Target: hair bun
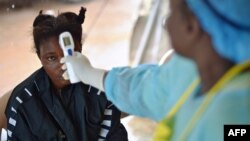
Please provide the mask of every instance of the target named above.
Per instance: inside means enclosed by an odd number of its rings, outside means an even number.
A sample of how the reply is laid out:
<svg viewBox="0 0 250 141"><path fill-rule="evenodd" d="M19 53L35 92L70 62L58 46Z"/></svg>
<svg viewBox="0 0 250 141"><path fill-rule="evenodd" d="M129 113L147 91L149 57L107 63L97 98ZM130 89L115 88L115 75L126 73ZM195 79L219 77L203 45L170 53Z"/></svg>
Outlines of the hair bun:
<svg viewBox="0 0 250 141"><path fill-rule="evenodd" d="M78 21L80 24L84 24L83 23L85 19L85 15L86 9L85 7L81 7L80 12L79 10Z"/></svg>
<svg viewBox="0 0 250 141"><path fill-rule="evenodd" d="M39 13L39 15L43 14L43 10L40 10Z"/></svg>

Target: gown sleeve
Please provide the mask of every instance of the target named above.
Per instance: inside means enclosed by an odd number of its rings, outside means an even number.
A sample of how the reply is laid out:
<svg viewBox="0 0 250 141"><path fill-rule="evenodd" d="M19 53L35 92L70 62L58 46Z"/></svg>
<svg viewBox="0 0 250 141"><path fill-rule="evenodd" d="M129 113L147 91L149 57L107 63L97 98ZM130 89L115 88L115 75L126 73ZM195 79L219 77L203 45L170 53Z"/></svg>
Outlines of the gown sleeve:
<svg viewBox="0 0 250 141"><path fill-rule="evenodd" d="M152 119L158 121L165 117L167 113L195 77L197 73L193 62L192 61L175 54L168 63L161 65L162 66L149 64L141 65L135 68L124 67L116 68L112 69L107 75L104 82L106 95L108 99L112 102L122 111L135 115Z"/></svg>

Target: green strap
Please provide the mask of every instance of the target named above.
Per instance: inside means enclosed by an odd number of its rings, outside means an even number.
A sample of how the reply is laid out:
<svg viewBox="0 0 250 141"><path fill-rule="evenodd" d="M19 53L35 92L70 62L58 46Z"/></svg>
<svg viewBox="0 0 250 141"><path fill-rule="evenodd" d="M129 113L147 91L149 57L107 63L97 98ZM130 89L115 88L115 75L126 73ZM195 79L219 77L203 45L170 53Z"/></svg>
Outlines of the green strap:
<svg viewBox="0 0 250 141"><path fill-rule="evenodd" d="M182 133L179 137L178 141L184 141L188 136L193 128L212 100L213 98L223 86L227 83L234 77L241 72L250 67L250 61L242 64L239 64L230 69L227 73L225 73L219 81L211 88L207 94L205 99L202 102L200 106L190 120ZM159 123L159 125L156 130L154 138L155 141L163 141L170 140L171 137L173 133L174 121L174 117L180 108L191 94L192 94L194 90L198 85L200 83L200 79L195 79L191 84L171 109L167 116Z"/></svg>
<svg viewBox="0 0 250 141"><path fill-rule="evenodd" d="M197 86L200 82L200 79L195 79L190 86L179 99L176 104L172 107L170 111L166 117L168 118L172 118L177 112L187 99L192 93Z"/></svg>

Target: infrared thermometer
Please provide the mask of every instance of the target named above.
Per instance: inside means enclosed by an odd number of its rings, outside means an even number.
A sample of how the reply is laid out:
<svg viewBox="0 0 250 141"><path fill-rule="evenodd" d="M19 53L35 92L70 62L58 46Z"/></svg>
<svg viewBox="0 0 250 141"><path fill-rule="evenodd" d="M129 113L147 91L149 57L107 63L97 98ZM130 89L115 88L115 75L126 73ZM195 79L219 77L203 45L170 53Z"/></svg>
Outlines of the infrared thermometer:
<svg viewBox="0 0 250 141"><path fill-rule="evenodd" d="M72 36L69 32L64 32L59 35L59 43L61 47L62 51L63 49L64 56L72 56L74 51L74 42ZM73 68L71 64L66 62L66 65L69 77L71 83L75 83L80 82L80 78L79 80L78 78L73 70Z"/></svg>

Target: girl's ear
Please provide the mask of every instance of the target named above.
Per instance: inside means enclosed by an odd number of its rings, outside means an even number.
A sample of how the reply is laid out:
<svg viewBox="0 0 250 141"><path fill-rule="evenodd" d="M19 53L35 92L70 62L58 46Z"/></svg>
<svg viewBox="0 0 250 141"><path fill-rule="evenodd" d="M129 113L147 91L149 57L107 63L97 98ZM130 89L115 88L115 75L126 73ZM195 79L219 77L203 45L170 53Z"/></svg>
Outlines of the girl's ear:
<svg viewBox="0 0 250 141"><path fill-rule="evenodd" d="M36 53L38 57L40 61L41 59L40 54L37 50Z"/></svg>

